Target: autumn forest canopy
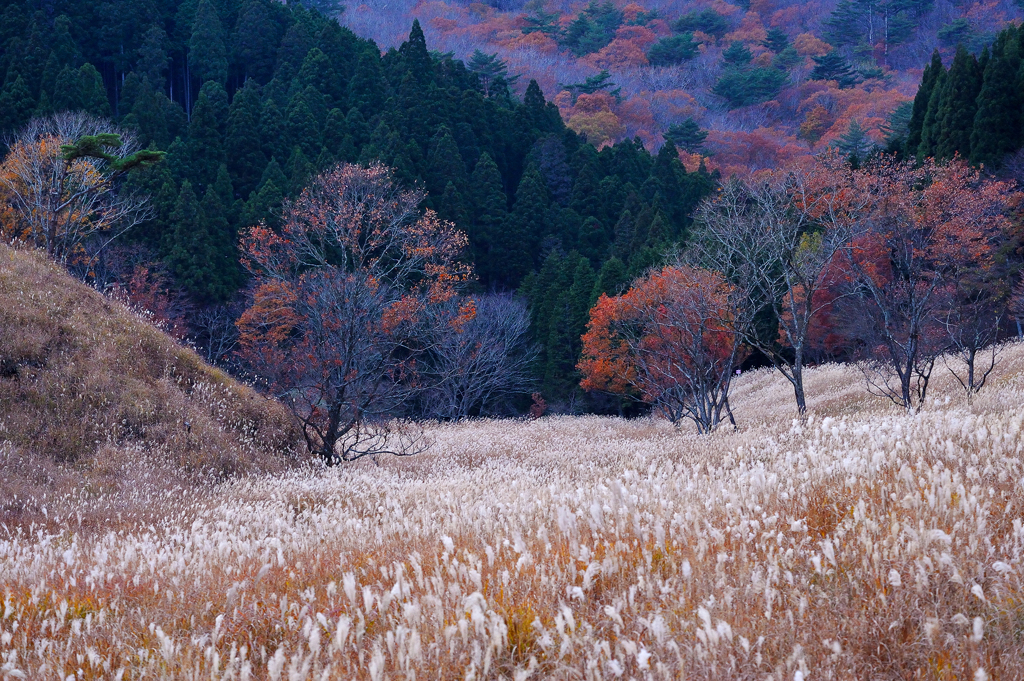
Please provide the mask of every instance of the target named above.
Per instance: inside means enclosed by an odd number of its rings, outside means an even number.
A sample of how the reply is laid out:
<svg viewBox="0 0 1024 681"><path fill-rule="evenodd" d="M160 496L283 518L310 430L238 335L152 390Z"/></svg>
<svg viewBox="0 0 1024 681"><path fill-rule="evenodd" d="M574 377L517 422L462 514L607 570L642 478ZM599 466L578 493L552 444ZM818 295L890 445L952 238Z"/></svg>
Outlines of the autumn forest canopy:
<svg viewBox="0 0 1024 681"><path fill-rule="evenodd" d="M376 425L394 416L444 419L545 410L635 414L652 407L675 422L689 417L703 432L735 418L728 401L730 377L743 366L774 365L791 383L803 411L802 368L824 360L863 360L870 389L910 410L920 407L938 357L952 352L964 358L967 393L983 388L992 344L1019 332L1021 232L1015 181L1022 172L1024 74L1017 28L953 22L938 29L941 52L928 43L936 2L840 3L817 26L792 35L781 27L788 8L715 3L670 16L666 9L594 2L570 12L536 3L520 12L480 6L475 21L440 23L441 3L425 6L427 33L443 42L484 23L465 61L431 49L419 20L397 46L385 50L352 30L364 9L258 0L7 2L0 19L0 126L6 135L0 181L4 238L38 246L96 288L146 310L164 328L200 349L207 360L253 378L292 407L311 450L330 462L388 450ZM589 66L574 80L553 82L531 50ZM681 81L642 95L624 75L626 67ZM765 123L750 133L726 122L756 119ZM910 84L911 61L924 73ZM858 116L855 101L874 107Z"/></svg>

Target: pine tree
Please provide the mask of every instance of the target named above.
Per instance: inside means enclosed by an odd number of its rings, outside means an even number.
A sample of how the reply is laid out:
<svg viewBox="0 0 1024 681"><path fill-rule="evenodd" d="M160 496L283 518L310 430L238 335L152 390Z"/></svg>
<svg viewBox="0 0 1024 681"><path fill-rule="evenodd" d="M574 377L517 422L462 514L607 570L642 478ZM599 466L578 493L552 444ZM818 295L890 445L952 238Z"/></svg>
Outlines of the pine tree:
<svg viewBox="0 0 1024 681"><path fill-rule="evenodd" d="M206 229L206 221L190 182L186 180L182 185L169 220L172 230L168 247L167 262L177 280L198 303L212 302L218 287L215 278L215 263L212 255L214 248L214 239Z"/></svg>
<svg viewBox="0 0 1024 681"><path fill-rule="evenodd" d="M261 108L257 83L250 79L241 89L237 91L229 109L225 140L228 168L235 179L238 191L242 196L246 196L255 189L266 166L267 160L261 148L261 137L259 127Z"/></svg>
<svg viewBox="0 0 1024 681"><path fill-rule="evenodd" d="M996 41L991 58L984 70L982 87L977 98L977 111L975 115L970 141L971 150L970 161L975 164L982 164L992 167L997 166L1005 156L1019 148L1021 140L1021 112L1022 102L1021 93L1017 85L1017 75L1020 69L1019 39L1016 28L1010 27L1001 33Z"/></svg>
<svg viewBox="0 0 1024 681"><path fill-rule="evenodd" d="M590 307L594 305L601 294L612 296L622 294L622 289L628 281L626 267L624 263L620 258L613 256L606 260L598 274L594 287L591 294Z"/></svg>
<svg viewBox="0 0 1024 681"><path fill-rule="evenodd" d="M405 69L420 83L426 83L432 77L433 65L426 44L424 35L418 19L415 18L407 41L401 45L398 51L403 59Z"/></svg>
<svg viewBox="0 0 1024 681"><path fill-rule="evenodd" d="M787 34L781 28L773 27L768 29L766 37L762 44L777 55L781 53L789 47L789 39Z"/></svg>
<svg viewBox="0 0 1024 681"><path fill-rule="evenodd" d="M143 36L142 43L138 49L138 58L133 72L149 80L150 84L157 89L162 89L165 82L170 60L166 47L168 38L166 33L160 25L155 22Z"/></svg>
<svg viewBox="0 0 1024 681"><path fill-rule="evenodd" d="M272 227L277 227L279 223L280 209L284 199L284 192L282 188L287 187L288 181L276 159L272 158L264 172L257 190L250 195L242 211L239 222L241 226L251 226L263 222Z"/></svg>
<svg viewBox="0 0 1024 681"><path fill-rule="evenodd" d="M921 141L918 147L917 154L918 161L935 155L935 151L940 134L940 124L939 113L942 106L942 100L948 75L944 69L938 73L931 92L922 125L921 136Z"/></svg>
<svg viewBox="0 0 1024 681"><path fill-rule="evenodd" d="M836 140L835 145L849 160L855 167L859 166L876 146L860 123L855 119L849 123L847 131Z"/></svg>
<svg viewBox="0 0 1024 681"><path fill-rule="evenodd" d="M384 94L382 85L385 81L381 68L379 54L374 51L363 51L360 55L356 69L348 85L347 100L350 106L358 109L364 120L368 120L378 113L384 105Z"/></svg>
<svg viewBox="0 0 1024 681"><path fill-rule="evenodd" d="M267 158L278 158L287 159L291 152L292 145L286 131L285 121L279 109L273 99L265 96L260 117L259 134L264 154Z"/></svg>
<svg viewBox="0 0 1024 681"><path fill-rule="evenodd" d="M293 196L297 196L307 184L314 172L314 168L312 164L305 155L301 147L296 145L291 154L285 168L285 172L288 178L287 189L289 195Z"/></svg>
<svg viewBox="0 0 1024 681"><path fill-rule="evenodd" d="M223 28L212 0L199 0L188 46L188 65L192 76L202 84L211 79L223 85L227 81L228 63Z"/></svg>
<svg viewBox="0 0 1024 681"><path fill-rule="evenodd" d="M691 116L681 123L674 124L670 125L667 131L663 135L665 139L670 141L677 147L691 153L695 153L701 150L704 142L708 135L707 130L702 130Z"/></svg>
<svg viewBox="0 0 1024 681"><path fill-rule="evenodd" d="M504 227L494 240L491 251L494 279L508 286L515 287L533 266L542 239L548 232L546 217L548 201L546 188L536 166L530 165L521 181L516 196L516 203Z"/></svg>
<svg viewBox="0 0 1024 681"><path fill-rule="evenodd" d="M908 156L916 156L921 143L925 118L933 91L940 74L945 72L939 52L934 50L930 64L926 66L922 75L922 80L913 103L913 109L908 127L906 146L906 152Z"/></svg>
<svg viewBox="0 0 1024 681"><path fill-rule="evenodd" d="M604 261L608 254L609 242L607 231L603 225L594 217L588 217L581 226L577 242L580 253L592 263L598 264Z"/></svg>
<svg viewBox="0 0 1024 681"><path fill-rule="evenodd" d="M936 116L939 132L935 145L934 154L937 159L950 159L956 154L965 159L970 157L970 141L977 109L976 101L982 84L982 76L977 59L961 46L957 51L943 87L942 104Z"/></svg>
<svg viewBox="0 0 1024 681"><path fill-rule="evenodd" d="M729 47L722 52L723 62L729 65L740 66L744 66L750 63L753 58L753 54L742 41L733 41Z"/></svg>
<svg viewBox="0 0 1024 681"><path fill-rule="evenodd" d="M12 131L18 128L28 121L36 104L22 77L18 75L13 81L8 81L0 92L0 131Z"/></svg>
<svg viewBox="0 0 1024 681"><path fill-rule="evenodd" d="M481 156L474 169L470 183L472 190L472 217L468 231L473 258L482 284L486 285L491 281L497 263L492 262L491 248L507 218L507 200L502 185L502 180L499 170L489 154L485 152Z"/></svg>
<svg viewBox="0 0 1024 681"><path fill-rule="evenodd" d="M217 81L208 81L201 90L192 113L192 118L189 128L186 148L189 155L192 171L188 177L193 184L203 190L214 182L220 164L225 161L224 142L222 128L228 111L226 93Z"/></svg>
<svg viewBox="0 0 1024 681"><path fill-rule="evenodd" d="M464 162L457 145L449 129L443 125L437 132L431 142L426 176L428 192L438 196L444 192L447 185L451 182L460 195L466 192L467 176Z"/></svg>
<svg viewBox="0 0 1024 681"><path fill-rule="evenodd" d="M79 83L79 108L98 117L109 118L111 114L110 103L108 99L101 75L92 64L86 63L78 71Z"/></svg>
<svg viewBox="0 0 1024 681"><path fill-rule="evenodd" d="M453 182L449 181L446 185L444 191L438 204L437 212L440 217L445 220L454 223L458 228L463 228L467 222L468 216L464 201L462 195Z"/></svg>
<svg viewBox="0 0 1024 681"><path fill-rule="evenodd" d="M810 80L836 81L839 88L844 89L851 88L859 82L859 78L852 70L850 66L838 51L834 50L820 57L812 57L816 65L809 76Z"/></svg>
<svg viewBox="0 0 1024 681"><path fill-rule="evenodd" d="M273 74L277 43L281 35L279 27L270 17L266 4L260 0L250 0L240 14L234 30L232 45L233 62L241 66L245 81L252 78L264 84Z"/></svg>
<svg viewBox="0 0 1024 681"><path fill-rule="evenodd" d="M288 109L287 122L287 131L288 139L301 150L307 158L315 158L319 153L322 145L319 128L317 119L309 106L303 92L299 92L293 97Z"/></svg>
<svg viewBox="0 0 1024 681"><path fill-rule="evenodd" d="M228 299L241 281L236 235L227 218L227 208L215 186L208 188L200 205L199 218L201 222L200 231L209 235L211 250L209 257L211 270L205 282L205 289L202 293L203 302L222 302Z"/></svg>
<svg viewBox="0 0 1024 681"><path fill-rule="evenodd" d="M55 112L71 111L80 110L82 106L81 82L78 70L66 65L57 76L53 90L53 96L50 103Z"/></svg>

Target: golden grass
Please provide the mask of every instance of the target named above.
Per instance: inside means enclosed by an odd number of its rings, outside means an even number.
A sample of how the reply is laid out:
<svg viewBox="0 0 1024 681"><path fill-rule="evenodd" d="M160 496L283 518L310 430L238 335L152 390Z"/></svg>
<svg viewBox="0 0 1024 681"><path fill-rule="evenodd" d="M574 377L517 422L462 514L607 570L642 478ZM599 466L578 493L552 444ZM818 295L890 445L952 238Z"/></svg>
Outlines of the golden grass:
<svg viewBox="0 0 1024 681"><path fill-rule="evenodd" d="M156 495L171 485L189 486L206 477L220 478L251 471L283 469L282 453L288 451L298 436L286 410L203 363L193 351L179 345L137 315L75 280L37 253L0 246L0 519L8 525L42 521L58 507L88 516L112 497L147 490Z"/></svg>
<svg viewBox="0 0 1024 681"><path fill-rule="evenodd" d="M857 368L829 365L809 371L810 417L796 420L788 384L767 370L740 377L733 402L741 428L702 437L658 421L588 417L474 422L429 428L434 446L424 455L328 470L300 470L232 479L214 488L185 488L144 497L153 519L88 527L60 523L0 540L0 678L421 679L505 678L606 679L1024 679L1024 467L1021 432L1024 421L1024 345L1007 346L994 381L969 406L952 381L937 374L934 395L920 415L909 416L867 394Z"/></svg>

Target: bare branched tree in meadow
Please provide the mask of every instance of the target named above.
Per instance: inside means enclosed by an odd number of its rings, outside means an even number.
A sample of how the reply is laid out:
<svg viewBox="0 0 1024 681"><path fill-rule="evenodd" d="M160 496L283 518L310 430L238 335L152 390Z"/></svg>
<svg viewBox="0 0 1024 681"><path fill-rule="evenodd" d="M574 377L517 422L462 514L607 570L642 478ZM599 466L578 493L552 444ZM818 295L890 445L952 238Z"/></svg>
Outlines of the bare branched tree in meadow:
<svg viewBox="0 0 1024 681"><path fill-rule="evenodd" d="M517 395L529 394L533 388L532 365L538 353L530 331L530 317L524 300L507 294L477 296L468 301L474 311L473 318L463 322L456 333L444 326L435 327L440 333L433 343L426 361L425 378L429 386L423 396L423 412L430 417L457 420L473 415L480 416L496 414L509 411L508 401ZM467 301L452 299L451 306L465 306ZM460 315L459 310L446 310L445 316Z"/></svg>
<svg viewBox="0 0 1024 681"><path fill-rule="evenodd" d="M958 326L965 321L962 310L945 315L943 301L957 298L946 294L968 276L976 276L992 266L995 243L1008 222L1004 214L1011 189L1006 183L983 181L978 172L959 160L942 166L929 161L918 167L883 156L856 173L854 190L867 200L862 214L866 232L857 238L848 253L854 296L848 309L848 326L871 360L864 365L869 385L876 393L911 411L919 409L924 402L934 364L948 345L947 336L972 346L981 341L965 341L958 330L950 334L940 319Z"/></svg>
<svg viewBox="0 0 1024 681"><path fill-rule="evenodd" d="M430 211L420 212L423 192L401 189L384 165L360 166L343 164L315 179L299 198L285 206L280 234L261 224L249 229L243 240L244 264L256 278L251 303L238 322L242 355L292 409L302 428L309 450L329 464L385 453L406 454L416 451L405 430L393 428L394 418L422 388L420 365L444 327L454 333L472 317L472 306L450 305L472 272L460 259L467 237Z"/></svg>
<svg viewBox="0 0 1024 681"><path fill-rule="evenodd" d="M732 318L760 318L760 324L748 324L741 330L744 342L767 357L792 385L799 413L807 411L803 377L813 333L813 323L835 300L830 291L842 275L836 264L838 254L847 249L857 228L858 201L849 190L850 170L837 158L829 155L808 170L796 169L747 180L733 180L725 183L717 194L704 202L696 211L697 232L685 259L720 272L743 293L734 298L744 310Z"/></svg>

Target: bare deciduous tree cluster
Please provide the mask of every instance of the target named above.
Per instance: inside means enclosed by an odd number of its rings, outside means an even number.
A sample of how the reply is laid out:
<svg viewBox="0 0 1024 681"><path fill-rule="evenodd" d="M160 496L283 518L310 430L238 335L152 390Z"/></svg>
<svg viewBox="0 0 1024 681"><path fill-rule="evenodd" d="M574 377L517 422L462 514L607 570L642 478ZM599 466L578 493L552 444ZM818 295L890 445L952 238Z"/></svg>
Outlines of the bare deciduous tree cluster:
<svg viewBox="0 0 1024 681"><path fill-rule="evenodd" d="M152 216L147 196L124 190L118 181L117 159L131 158L140 149L134 136L109 122L81 112L68 112L33 120L9 143L10 151L0 167L0 191L8 212L7 228L12 236L43 249L56 261L66 263L73 257L84 253L83 247L90 238L99 238L101 242L91 249L94 253L121 234ZM88 138L101 140L102 144L85 155L70 153L68 148Z"/></svg>

